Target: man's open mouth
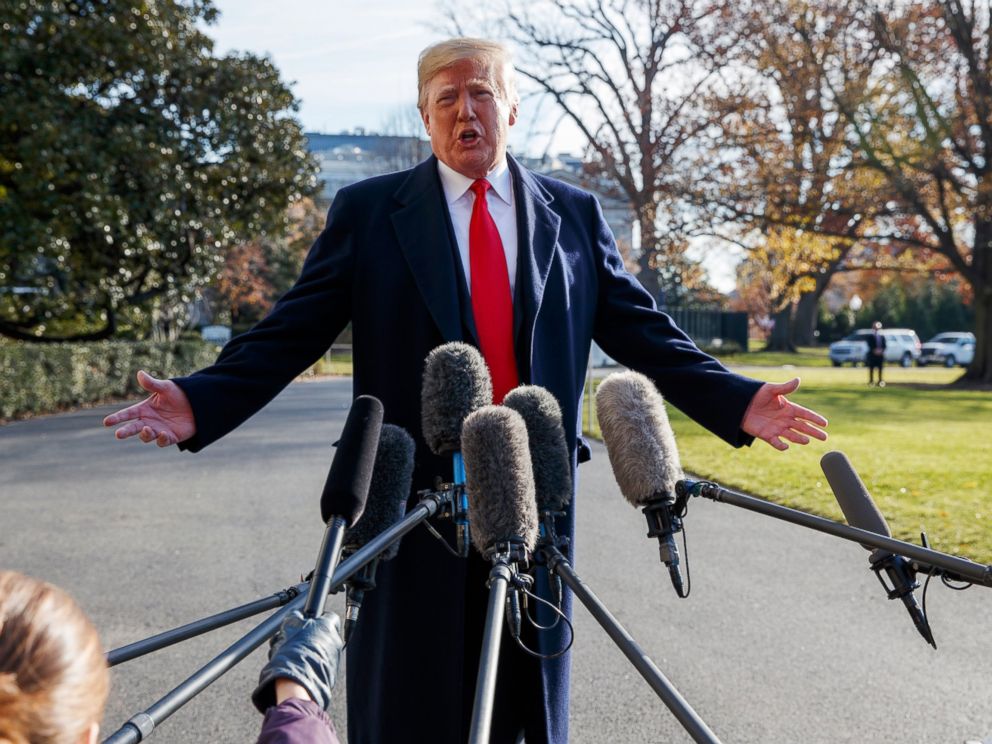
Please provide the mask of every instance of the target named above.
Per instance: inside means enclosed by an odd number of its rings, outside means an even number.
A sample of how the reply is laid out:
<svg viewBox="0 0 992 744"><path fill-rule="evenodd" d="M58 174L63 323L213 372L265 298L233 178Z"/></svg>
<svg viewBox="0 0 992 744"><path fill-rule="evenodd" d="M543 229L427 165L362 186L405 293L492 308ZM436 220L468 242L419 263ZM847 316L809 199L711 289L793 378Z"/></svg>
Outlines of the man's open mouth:
<svg viewBox="0 0 992 744"><path fill-rule="evenodd" d="M464 143L471 143L479 139L479 133L470 130L462 132L459 136L459 140Z"/></svg>

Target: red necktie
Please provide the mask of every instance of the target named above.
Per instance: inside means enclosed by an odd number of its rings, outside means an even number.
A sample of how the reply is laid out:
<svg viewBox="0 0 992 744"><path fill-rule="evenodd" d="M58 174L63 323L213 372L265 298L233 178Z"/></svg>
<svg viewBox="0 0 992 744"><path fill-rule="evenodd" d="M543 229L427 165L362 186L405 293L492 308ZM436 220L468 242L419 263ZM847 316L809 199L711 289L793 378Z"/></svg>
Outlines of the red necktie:
<svg viewBox="0 0 992 744"><path fill-rule="evenodd" d="M505 255L497 227L488 210L486 194L491 185L484 179L478 179L470 186L475 196L469 231L471 290L473 313L483 356L490 370L493 384L493 403L500 404L507 393L518 385L518 379L513 344L513 307Z"/></svg>

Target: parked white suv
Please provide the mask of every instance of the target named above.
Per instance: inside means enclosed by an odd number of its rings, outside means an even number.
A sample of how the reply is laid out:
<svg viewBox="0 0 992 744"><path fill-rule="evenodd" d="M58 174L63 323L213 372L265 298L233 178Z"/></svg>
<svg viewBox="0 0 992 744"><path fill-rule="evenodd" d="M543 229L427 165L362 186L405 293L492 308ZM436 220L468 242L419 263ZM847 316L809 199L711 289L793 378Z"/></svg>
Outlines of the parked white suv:
<svg viewBox="0 0 992 744"><path fill-rule="evenodd" d="M949 332L936 335L922 346L921 353L917 361L917 366L925 366L929 364L942 364L947 367L952 367L956 365L966 366L973 361L976 340L974 334L970 333Z"/></svg>
<svg viewBox="0 0 992 744"><path fill-rule="evenodd" d="M887 342L884 356L885 362L897 362L904 367L910 367L920 354L921 344L915 331L908 329L896 329L887 328L879 330ZM829 357L834 366L840 366L846 362L855 366L865 363L868 349L867 338L873 336L873 329L862 329L851 334L841 341L835 342L829 346Z"/></svg>

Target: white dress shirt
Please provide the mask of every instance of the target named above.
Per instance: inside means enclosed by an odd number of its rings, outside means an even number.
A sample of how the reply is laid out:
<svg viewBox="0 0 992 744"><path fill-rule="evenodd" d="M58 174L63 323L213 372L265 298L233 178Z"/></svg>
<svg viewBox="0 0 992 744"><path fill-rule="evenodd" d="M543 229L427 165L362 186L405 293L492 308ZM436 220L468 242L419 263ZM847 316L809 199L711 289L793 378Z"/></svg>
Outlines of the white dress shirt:
<svg viewBox="0 0 992 744"><path fill-rule="evenodd" d="M504 251L510 285L511 298L514 294L518 251L517 228L511 174L505 161L486 177L492 187L487 192L487 205L498 230ZM469 235L470 223L475 197L470 188L475 180L458 173L438 159L439 173L469 291L471 286Z"/></svg>

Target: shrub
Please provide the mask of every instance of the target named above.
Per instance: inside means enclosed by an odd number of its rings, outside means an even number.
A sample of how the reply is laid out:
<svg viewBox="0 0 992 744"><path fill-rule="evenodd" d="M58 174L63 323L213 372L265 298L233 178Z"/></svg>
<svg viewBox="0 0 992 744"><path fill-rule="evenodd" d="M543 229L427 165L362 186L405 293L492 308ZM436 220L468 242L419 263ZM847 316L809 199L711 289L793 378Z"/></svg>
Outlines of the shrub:
<svg viewBox="0 0 992 744"><path fill-rule="evenodd" d="M4 381L0 393L0 418L11 418L28 414L50 413L64 408L111 398L143 394L134 377L137 369L144 369L156 376L169 377L188 373L212 363L218 354L219 347L198 341L182 341L175 343L106 341L91 343L36 344L8 342L0 343L0 378Z"/></svg>

